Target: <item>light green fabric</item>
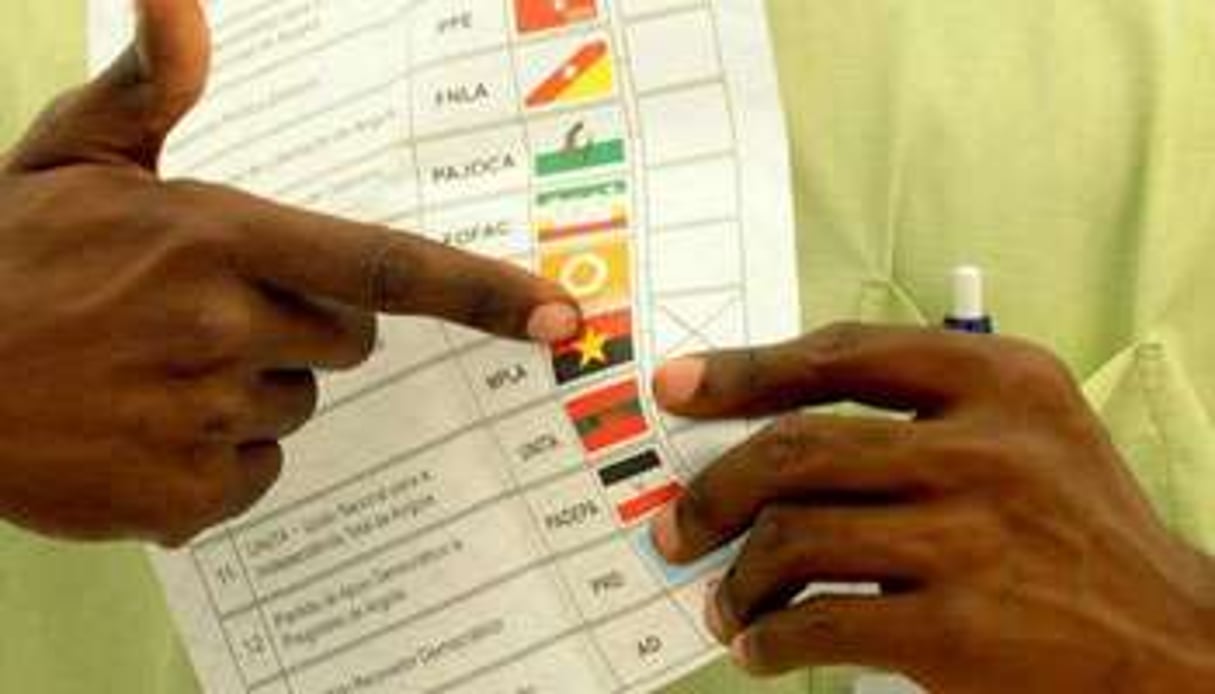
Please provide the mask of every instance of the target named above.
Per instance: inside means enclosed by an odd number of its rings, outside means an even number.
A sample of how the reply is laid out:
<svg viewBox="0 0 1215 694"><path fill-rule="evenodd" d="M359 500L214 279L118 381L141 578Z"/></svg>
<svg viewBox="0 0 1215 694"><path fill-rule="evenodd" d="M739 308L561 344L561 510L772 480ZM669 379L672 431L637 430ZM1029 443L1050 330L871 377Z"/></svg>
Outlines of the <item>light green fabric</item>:
<svg viewBox="0 0 1215 694"><path fill-rule="evenodd" d="M806 312L813 324L837 318L934 322L945 306L943 274L959 260L981 263L991 272L993 299L1003 330L1049 343L1076 369L1141 479L1173 527L1208 550L1215 547L1215 323L1210 318L1215 288L1215 197L1209 189L1215 164L1215 5L1208 0L942 0L919 3L902 0L769 0L793 138ZM0 692L61 693L192 694L195 689L148 571L134 548L61 547L0 528ZM0 142L7 142L38 103L81 73L81 9L73 0L7 0L0 11ZM721 666L672 690L680 694L794 694L813 690L806 675L760 686Z"/></svg>

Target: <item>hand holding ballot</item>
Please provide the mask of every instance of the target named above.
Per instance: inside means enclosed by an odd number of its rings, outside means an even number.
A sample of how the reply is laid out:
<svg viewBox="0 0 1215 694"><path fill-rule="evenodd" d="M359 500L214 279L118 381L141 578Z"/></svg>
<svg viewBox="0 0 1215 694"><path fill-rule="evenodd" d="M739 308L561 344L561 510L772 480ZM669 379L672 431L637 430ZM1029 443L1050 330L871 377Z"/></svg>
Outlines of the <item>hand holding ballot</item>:
<svg viewBox="0 0 1215 694"><path fill-rule="evenodd" d="M749 532L735 565L707 601L707 623L740 665L752 673L770 675L812 666L851 663L901 671L935 692L999 692L1195 691L1211 641L1208 616L1215 573L1210 559L1168 532L1064 366L1047 351L1022 341L941 331L842 325L781 346L675 361L658 374L658 399L675 414L698 418L785 416L727 455L690 486L682 500L655 522L655 544L672 562L689 563ZM915 415L914 420L789 413L800 408L848 401ZM881 596L819 594L799 600L809 583L858 582L881 584Z"/></svg>
<svg viewBox="0 0 1215 694"><path fill-rule="evenodd" d="M283 458L278 441L306 423L316 406L315 370L345 369L366 360L376 341L376 312L436 316L504 336L553 342L577 332L579 312L563 289L502 263L480 259L413 236L284 207L223 187L157 178L157 163L165 136L202 94L210 56L208 31L199 4L189 0L142 0L137 41L102 77L57 102L7 159L0 175L1 319L5 326L2 354L0 517L41 532L75 538L146 538L173 546L253 505L278 477Z"/></svg>

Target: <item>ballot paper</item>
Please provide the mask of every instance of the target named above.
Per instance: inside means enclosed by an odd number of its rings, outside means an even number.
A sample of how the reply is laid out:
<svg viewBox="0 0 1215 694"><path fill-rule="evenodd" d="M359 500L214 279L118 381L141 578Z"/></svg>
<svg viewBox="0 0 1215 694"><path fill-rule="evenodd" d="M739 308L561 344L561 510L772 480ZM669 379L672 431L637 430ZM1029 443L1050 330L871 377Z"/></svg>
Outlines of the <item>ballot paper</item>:
<svg viewBox="0 0 1215 694"><path fill-rule="evenodd" d="M213 530L181 550L152 557L205 690L218 694L581 693L654 691L721 654L701 623L705 586L729 559L723 552L691 567L670 567L653 551L646 524L705 464L750 433L745 421L699 425L665 416L654 404L648 383L657 364L676 355L784 338L799 327L787 149L763 4L760 0L211 0L205 3L214 32L213 72L204 102L173 134L163 162L164 175L223 183L293 205L380 224L511 262L563 283L582 304L588 320L579 338L550 348L498 340L431 320L386 317L373 361L355 372L326 376L316 421L284 444L290 459L281 483L251 513ZM90 14L94 65L102 66L130 37L127 0L92 0Z"/></svg>

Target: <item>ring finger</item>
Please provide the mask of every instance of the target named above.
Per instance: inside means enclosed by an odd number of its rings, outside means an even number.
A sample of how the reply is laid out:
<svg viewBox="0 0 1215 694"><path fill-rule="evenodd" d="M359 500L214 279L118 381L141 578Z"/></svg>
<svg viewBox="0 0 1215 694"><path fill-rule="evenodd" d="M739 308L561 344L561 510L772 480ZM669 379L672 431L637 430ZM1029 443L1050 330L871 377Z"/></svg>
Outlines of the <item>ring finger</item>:
<svg viewBox="0 0 1215 694"><path fill-rule="evenodd" d="M938 573L941 561L937 540L940 530L937 520L912 507L827 507L771 506L760 515L732 569L707 600L706 617L711 630L725 644L756 620L773 611L785 609L813 583L877 583L884 586L920 585Z"/></svg>

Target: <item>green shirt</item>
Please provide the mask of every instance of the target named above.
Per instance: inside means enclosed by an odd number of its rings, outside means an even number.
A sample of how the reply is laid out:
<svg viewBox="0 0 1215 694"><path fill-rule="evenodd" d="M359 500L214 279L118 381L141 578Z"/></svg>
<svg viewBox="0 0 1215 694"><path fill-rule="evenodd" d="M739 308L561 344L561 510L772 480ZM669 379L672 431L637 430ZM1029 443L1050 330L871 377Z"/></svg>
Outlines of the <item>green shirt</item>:
<svg viewBox="0 0 1215 694"><path fill-rule="evenodd" d="M791 132L796 173L804 304L809 325L839 318L934 323L945 310L944 274L960 261L982 264L991 275L992 301L1003 331L1050 344L1075 369L1132 465L1173 529L1208 549L1215 548L1215 455L1215 322L1209 320L1215 289L1215 199L1209 189L1215 161L1215 7L1209 0L1016 0L909 2L902 0L769 0ZM0 691L59 693L192 694L197 688L152 576L137 547L65 547L0 528ZM83 76L80 0L8 0L0 9L0 142L8 142L49 95ZM751 683L723 664L673 690L691 694L816 692L807 674L767 684ZM820 674L818 691L835 691Z"/></svg>

